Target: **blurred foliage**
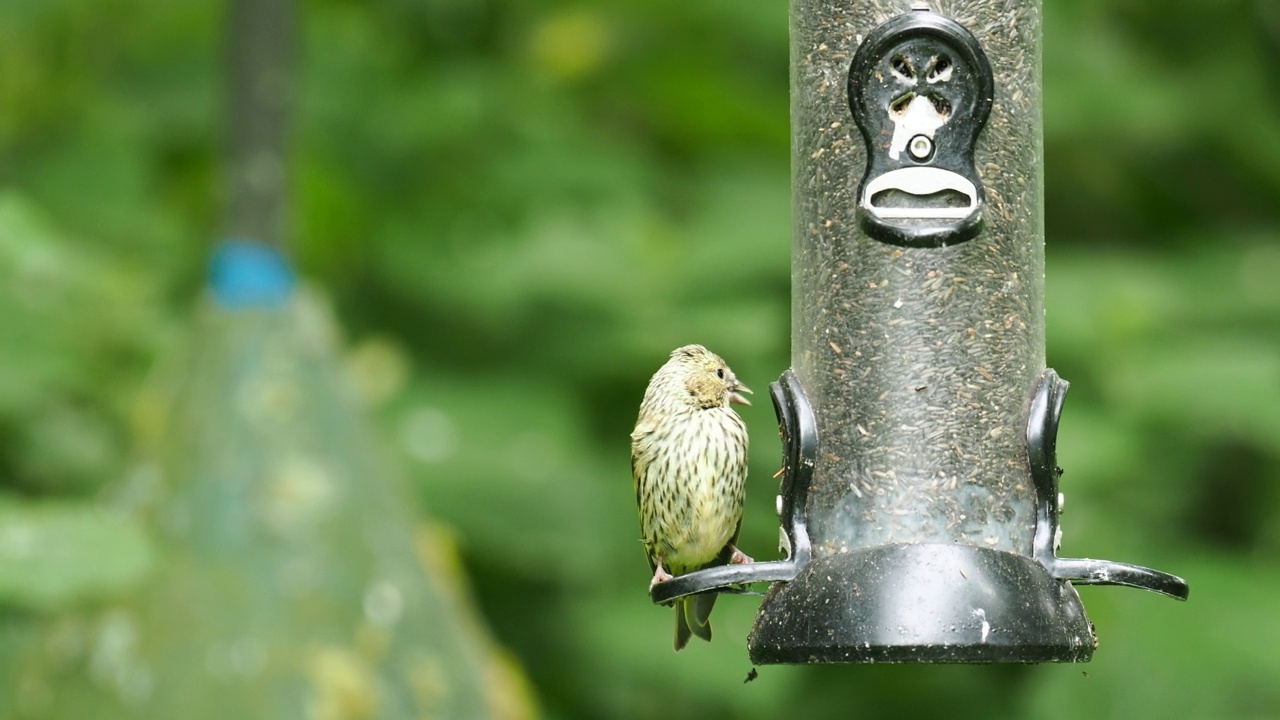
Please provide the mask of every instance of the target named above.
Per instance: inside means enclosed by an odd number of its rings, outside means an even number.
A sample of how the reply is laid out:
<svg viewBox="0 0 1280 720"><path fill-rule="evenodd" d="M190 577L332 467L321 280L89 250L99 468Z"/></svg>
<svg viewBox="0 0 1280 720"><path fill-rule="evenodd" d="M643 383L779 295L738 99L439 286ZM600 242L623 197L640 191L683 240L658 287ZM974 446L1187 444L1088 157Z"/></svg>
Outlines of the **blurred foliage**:
<svg viewBox="0 0 1280 720"><path fill-rule="evenodd" d="M1280 241L1274 198L1280 193L1280 88L1269 74L1280 52L1280 12L1267 0L1170 3L1136 0L1045 3L1044 73L1049 362L1073 383L1059 444L1066 496L1065 553L1145 563L1190 578L1189 605L1115 588L1082 592L1102 643L1090 666L767 668L748 686L745 638L755 606L749 598L725 598L717 612L717 642L672 656L669 612L649 605L635 523L626 440L645 381L673 346L696 340L717 349L757 391L789 364L788 10L783 2L408 0L307 2L293 165L292 249L303 273L327 290L349 336L349 368L433 515L452 526L487 623L528 670L549 717L675 718L945 714L955 717L1267 717L1280 715L1274 598L1280 587ZM0 485L19 524L47 522L51 506L89 506L137 469L136 457L155 450L144 375L189 319L222 204L222 4L209 0L161 4L132 0L8 0L0 5ZM744 411L754 437L744 550L768 558L776 541L771 480L779 459L767 401ZM76 591L57 597L0 581L0 660L41 605L110 590L84 575Z"/></svg>
<svg viewBox="0 0 1280 720"><path fill-rule="evenodd" d="M119 591L136 584L150 566L152 550L147 537L135 526L103 513L89 504L64 502L19 503L7 498L0 498L0 597L8 604L43 610L67 606L81 600Z"/></svg>

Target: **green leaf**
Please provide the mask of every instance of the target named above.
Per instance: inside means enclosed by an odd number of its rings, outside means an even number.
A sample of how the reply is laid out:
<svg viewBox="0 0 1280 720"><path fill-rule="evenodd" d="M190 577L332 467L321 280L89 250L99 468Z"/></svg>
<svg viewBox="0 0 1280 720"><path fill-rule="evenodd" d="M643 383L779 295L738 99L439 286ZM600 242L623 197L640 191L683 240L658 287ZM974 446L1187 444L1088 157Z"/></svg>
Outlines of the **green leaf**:
<svg viewBox="0 0 1280 720"><path fill-rule="evenodd" d="M41 610L48 610L126 590L141 579L151 564L154 552L147 535L135 524L108 514L92 505L54 502L29 503L0 499L0 602Z"/></svg>

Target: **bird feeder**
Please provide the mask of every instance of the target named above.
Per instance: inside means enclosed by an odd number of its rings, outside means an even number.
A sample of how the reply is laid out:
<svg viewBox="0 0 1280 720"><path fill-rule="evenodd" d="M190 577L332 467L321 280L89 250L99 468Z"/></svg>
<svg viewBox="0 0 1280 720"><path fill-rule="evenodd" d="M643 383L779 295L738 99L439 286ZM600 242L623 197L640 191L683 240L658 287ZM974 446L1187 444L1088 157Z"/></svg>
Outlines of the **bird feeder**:
<svg viewBox="0 0 1280 720"><path fill-rule="evenodd" d="M655 602L772 581L748 639L755 663L872 662L1077 662L1090 660L1096 639L1073 584L1120 584L1187 598L1188 584L1175 576L1119 562L1057 558L1060 506L1055 441L1067 384L1045 365L1039 2L1027 1L792 0L793 310L792 368L770 387L783 439L785 470L778 502L784 560L707 569L658 584L650 593Z"/></svg>

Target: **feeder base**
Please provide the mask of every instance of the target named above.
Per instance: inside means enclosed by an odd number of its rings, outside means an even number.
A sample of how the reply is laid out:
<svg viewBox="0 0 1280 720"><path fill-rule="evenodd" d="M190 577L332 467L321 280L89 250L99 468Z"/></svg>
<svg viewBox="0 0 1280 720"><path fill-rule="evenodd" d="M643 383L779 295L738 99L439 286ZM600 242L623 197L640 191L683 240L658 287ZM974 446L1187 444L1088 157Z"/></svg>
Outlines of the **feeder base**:
<svg viewBox="0 0 1280 720"><path fill-rule="evenodd" d="M924 543L887 545L812 559L791 582L776 583L765 596L748 640L750 659L757 664L798 663L905 663L1088 662L1097 643L1077 593L1069 583L1054 578L1043 565L1024 555L961 544Z"/></svg>

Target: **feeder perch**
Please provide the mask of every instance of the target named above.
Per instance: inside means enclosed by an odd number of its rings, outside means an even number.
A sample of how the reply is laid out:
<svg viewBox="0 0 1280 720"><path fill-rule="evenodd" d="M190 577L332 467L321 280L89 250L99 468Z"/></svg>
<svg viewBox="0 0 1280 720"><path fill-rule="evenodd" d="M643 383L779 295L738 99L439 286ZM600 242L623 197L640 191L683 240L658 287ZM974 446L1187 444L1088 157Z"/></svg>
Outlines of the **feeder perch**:
<svg viewBox="0 0 1280 720"><path fill-rule="evenodd" d="M730 592L748 582L771 582L747 642L754 663L879 662L1082 662L1090 660L1097 641L1073 584L1125 584L1185 600L1189 587L1180 577L1124 563L1057 557L1060 503L1055 438L1068 384L1044 365L1044 265L1039 66L1039 2L939 1L931 6L891 0L792 0L793 250L792 367L770 386L783 440L785 471L778 500L783 560L706 569L657 584L650 595L659 604L700 592Z"/></svg>

